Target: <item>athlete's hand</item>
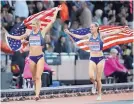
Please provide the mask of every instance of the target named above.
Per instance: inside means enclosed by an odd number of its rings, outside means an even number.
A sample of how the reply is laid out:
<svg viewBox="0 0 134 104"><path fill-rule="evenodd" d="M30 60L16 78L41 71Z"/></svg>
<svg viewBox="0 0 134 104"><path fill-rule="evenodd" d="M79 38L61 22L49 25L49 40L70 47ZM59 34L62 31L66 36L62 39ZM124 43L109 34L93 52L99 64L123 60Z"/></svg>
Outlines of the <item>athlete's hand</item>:
<svg viewBox="0 0 134 104"><path fill-rule="evenodd" d="M121 30L122 32L129 28L128 26L123 26L125 27Z"/></svg>
<svg viewBox="0 0 134 104"><path fill-rule="evenodd" d="M9 37L10 35L4 27L2 27L2 31L4 32L5 36Z"/></svg>
<svg viewBox="0 0 134 104"><path fill-rule="evenodd" d="M64 31L66 34L70 34L70 31L68 29L64 29Z"/></svg>
<svg viewBox="0 0 134 104"><path fill-rule="evenodd" d="M131 31L129 27L128 26L124 26L124 27L121 31L121 32L125 32L126 30L130 30ZM132 35L128 33L129 34L123 34L126 36Z"/></svg>
<svg viewBox="0 0 134 104"><path fill-rule="evenodd" d="M57 9L58 11L61 10L62 10L62 6L60 4Z"/></svg>
<svg viewBox="0 0 134 104"><path fill-rule="evenodd" d="M6 31L4 27L2 27L1 29L5 34Z"/></svg>
<svg viewBox="0 0 134 104"><path fill-rule="evenodd" d="M54 23L55 21L54 17L53 19L52 17L51 22Z"/></svg>

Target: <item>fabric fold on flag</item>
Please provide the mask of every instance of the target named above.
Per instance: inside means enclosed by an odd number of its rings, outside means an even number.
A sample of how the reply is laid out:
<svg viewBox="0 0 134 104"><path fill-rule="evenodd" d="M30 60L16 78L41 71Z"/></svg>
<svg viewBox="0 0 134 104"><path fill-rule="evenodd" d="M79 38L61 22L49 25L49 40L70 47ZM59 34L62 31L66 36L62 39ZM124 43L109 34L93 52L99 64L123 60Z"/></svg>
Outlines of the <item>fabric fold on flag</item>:
<svg viewBox="0 0 134 104"><path fill-rule="evenodd" d="M21 40L18 40L10 38L6 36L5 39L6 37L6 42L9 47L12 51L17 51L21 49L22 47ZM17 24L13 27L9 33L11 35L16 36L20 36L25 33L26 29L25 25L23 23L19 23Z"/></svg>
<svg viewBox="0 0 134 104"><path fill-rule="evenodd" d="M33 20L38 19L39 19L41 23L41 28L40 26L41 30L51 22L52 17L53 17L56 10L56 8L57 8L59 7L56 7L46 10L40 12L32 15L25 19L24 22L24 23L28 30L29 28L31 31L32 27L31 24Z"/></svg>
<svg viewBox="0 0 134 104"><path fill-rule="evenodd" d="M104 37L104 41L103 50L105 50L114 46L121 44L125 44L134 42L133 39L134 41L134 31L128 28L129 29L127 29L124 31L118 34L112 35L105 38ZM76 38L70 35L69 36L74 43L76 43L77 46L81 49L87 52L90 52L89 46L88 45L89 39L84 39L84 40ZM100 32L110 33L112 31L116 31L114 30L125 28L122 26L100 26L99 31L100 29ZM85 28L81 29L78 29L69 31L71 32L78 35L85 35L89 33L91 33L89 28Z"/></svg>

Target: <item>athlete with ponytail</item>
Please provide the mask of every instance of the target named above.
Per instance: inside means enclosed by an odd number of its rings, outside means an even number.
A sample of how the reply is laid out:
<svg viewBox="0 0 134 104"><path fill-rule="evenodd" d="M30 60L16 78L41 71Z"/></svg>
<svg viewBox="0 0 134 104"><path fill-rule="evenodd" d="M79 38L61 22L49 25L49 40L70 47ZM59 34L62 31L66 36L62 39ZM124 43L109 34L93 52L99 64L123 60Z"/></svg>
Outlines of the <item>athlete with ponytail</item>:
<svg viewBox="0 0 134 104"><path fill-rule="evenodd" d="M91 33L90 33L86 35L82 36L75 34L71 33L69 30L65 29L65 32L68 34L73 36L74 37L81 39L89 39L90 56L89 63L89 74L90 80L93 84L92 91L92 93L96 93L96 87L98 91L98 95L97 100L101 100L101 92L102 86L101 79L104 67L104 62L105 64L103 53L103 42L104 38L109 36L112 35L117 34L125 30L125 28L121 30L117 29L118 30L109 33L105 33L99 32L99 24L95 22L96 23L92 23L90 26ZM96 79L95 76L95 72L96 74Z"/></svg>

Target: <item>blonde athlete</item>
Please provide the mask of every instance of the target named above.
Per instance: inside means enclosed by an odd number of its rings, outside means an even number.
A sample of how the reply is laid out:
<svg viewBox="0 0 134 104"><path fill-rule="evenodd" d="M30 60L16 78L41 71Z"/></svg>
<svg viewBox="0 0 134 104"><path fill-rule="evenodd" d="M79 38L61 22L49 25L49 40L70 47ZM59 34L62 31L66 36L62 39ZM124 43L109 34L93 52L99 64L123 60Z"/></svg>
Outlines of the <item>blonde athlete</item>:
<svg viewBox="0 0 134 104"><path fill-rule="evenodd" d="M32 22L32 31L30 31L30 34L27 30L26 33L24 35L18 36L6 35L9 37L14 39L21 40L29 36L29 41L30 49L29 53L30 63L30 69L32 74L32 78L34 82L35 88L35 99L36 101L39 100L39 96L41 88L41 76L43 72L44 68L44 54L42 50L43 41L44 39L43 40L43 35L41 34L46 34L52 25L56 18L58 11L62 8L60 7L56 9L54 16L52 19L51 23L49 23L41 32L40 28L41 24L40 25L40 20L37 19Z"/></svg>

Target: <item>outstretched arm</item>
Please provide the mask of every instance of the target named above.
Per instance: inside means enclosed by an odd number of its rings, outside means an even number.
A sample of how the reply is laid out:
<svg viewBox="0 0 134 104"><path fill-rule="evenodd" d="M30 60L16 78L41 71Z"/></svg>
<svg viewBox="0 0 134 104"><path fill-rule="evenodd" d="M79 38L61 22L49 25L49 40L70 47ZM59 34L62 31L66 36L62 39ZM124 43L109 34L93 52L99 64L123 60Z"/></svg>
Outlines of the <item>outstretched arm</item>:
<svg viewBox="0 0 134 104"><path fill-rule="evenodd" d="M27 37L29 35L25 34L20 36L13 36L9 34L7 36L13 39L20 40L21 40Z"/></svg>
<svg viewBox="0 0 134 104"><path fill-rule="evenodd" d="M20 36L14 36L10 35L4 28L5 35L8 37L13 38L11 39L21 40L27 37L28 36L29 36L26 30L26 33Z"/></svg>
<svg viewBox="0 0 134 104"><path fill-rule="evenodd" d="M55 9L57 10L55 11L54 16L51 21L41 32L42 34L46 34L47 31L48 33L48 31L51 27L54 22L55 22L58 11L61 10L61 6Z"/></svg>
<svg viewBox="0 0 134 104"><path fill-rule="evenodd" d="M63 30L66 32L64 33L71 35L76 38L81 39L88 39L90 35L91 34L87 34L83 36L82 36L75 34L71 33L68 29Z"/></svg>

